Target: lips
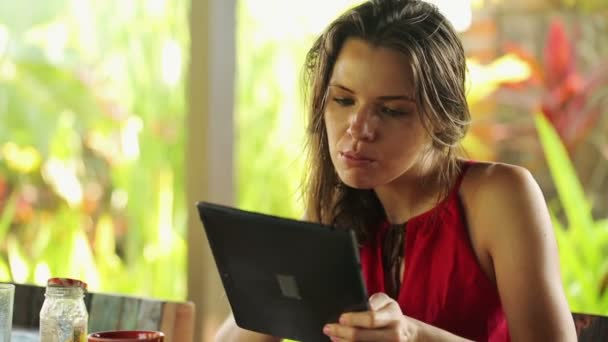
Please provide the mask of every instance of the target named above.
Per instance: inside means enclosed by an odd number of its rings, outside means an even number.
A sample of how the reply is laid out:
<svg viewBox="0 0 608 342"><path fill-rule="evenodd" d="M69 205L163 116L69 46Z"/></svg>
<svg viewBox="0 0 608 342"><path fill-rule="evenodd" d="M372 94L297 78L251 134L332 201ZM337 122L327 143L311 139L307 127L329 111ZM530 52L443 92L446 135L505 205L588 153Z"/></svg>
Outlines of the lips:
<svg viewBox="0 0 608 342"><path fill-rule="evenodd" d="M374 160L364 155L357 153L356 153L349 151L344 151L339 153L341 159L349 166L357 167L360 166L366 166L374 162Z"/></svg>
<svg viewBox="0 0 608 342"><path fill-rule="evenodd" d="M374 160L361 154L356 153L348 151L342 151L344 152L340 152L341 156L342 156L349 159L360 161L372 161Z"/></svg>

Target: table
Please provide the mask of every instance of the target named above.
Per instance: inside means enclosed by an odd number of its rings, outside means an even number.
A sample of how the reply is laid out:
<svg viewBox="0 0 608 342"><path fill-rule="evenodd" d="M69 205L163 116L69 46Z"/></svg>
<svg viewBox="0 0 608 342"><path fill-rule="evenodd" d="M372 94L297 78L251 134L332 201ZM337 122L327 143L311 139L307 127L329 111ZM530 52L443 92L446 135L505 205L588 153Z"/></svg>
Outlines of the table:
<svg viewBox="0 0 608 342"><path fill-rule="evenodd" d="M106 293L88 292L85 298L85 304L89 313L88 332L112 330L145 330L164 331L167 341L193 341L194 329L195 308L193 302L185 302L167 301L149 298ZM46 288L41 286L25 284L15 284L15 293L13 325L16 335L11 342L23 342L40 341L37 337L39 324L39 316L45 297ZM30 329L29 333L25 334L21 331L15 330L16 327Z"/></svg>
<svg viewBox="0 0 608 342"><path fill-rule="evenodd" d="M107 293L88 292L84 299L89 315L88 332L111 330L148 330L161 331L165 333L165 341L192 341L194 334L194 325L195 311L193 302L179 302ZM14 305L12 342L39 342L38 331L40 310L44 302L46 288L42 286L23 284L15 284L15 301Z"/></svg>

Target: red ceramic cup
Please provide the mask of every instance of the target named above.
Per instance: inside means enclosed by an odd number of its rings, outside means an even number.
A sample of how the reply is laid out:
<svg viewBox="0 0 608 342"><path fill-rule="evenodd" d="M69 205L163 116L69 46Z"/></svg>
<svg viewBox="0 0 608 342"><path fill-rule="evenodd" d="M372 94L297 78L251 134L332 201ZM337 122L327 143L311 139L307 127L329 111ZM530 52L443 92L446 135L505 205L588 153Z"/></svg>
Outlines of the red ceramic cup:
<svg viewBox="0 0 608 342"><path fill-rule="evenodd" d="M98 332L92 333L88 335L88 342L145 342L164 342L164 335L162 332L152 331L132 331L110 331Z"/></svg>

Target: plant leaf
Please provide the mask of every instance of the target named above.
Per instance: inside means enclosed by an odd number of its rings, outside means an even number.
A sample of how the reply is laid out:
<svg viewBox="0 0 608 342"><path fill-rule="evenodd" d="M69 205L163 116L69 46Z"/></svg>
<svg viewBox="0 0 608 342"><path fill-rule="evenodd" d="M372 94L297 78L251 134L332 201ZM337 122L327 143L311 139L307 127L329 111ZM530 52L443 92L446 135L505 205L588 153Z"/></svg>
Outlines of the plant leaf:
<svg viewBox="0 0 608 342"><path fill-rule="evenodd" d="M569 159L566 149L560 140L555 130L542 114L536 114L534 117L539 137L549 168L551 175L556 187L560 201L567 217L569 225L569 229L580 229L589 234L593 225L593 221L589 204L584 194L583 188L579 181L573 166Z"/></svg>

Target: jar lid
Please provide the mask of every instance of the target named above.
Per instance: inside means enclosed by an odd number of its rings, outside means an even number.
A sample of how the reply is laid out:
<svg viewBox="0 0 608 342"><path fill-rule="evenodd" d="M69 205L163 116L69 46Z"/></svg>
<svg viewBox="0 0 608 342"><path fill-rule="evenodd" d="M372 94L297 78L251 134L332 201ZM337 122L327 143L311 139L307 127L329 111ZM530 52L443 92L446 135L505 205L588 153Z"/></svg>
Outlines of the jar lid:
<svg viewBox="0 0 608 342"><path fill-rule="evenodd" d="M86 291L87 289L87 284L83 281L75 279L67 278L50 278L47 282L47 286L54 287L79 287Z"/></svg>

